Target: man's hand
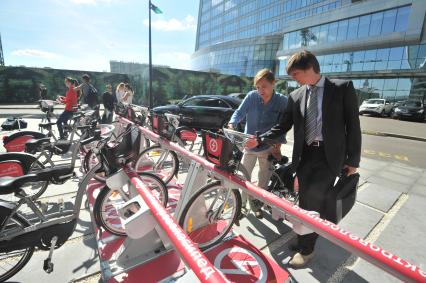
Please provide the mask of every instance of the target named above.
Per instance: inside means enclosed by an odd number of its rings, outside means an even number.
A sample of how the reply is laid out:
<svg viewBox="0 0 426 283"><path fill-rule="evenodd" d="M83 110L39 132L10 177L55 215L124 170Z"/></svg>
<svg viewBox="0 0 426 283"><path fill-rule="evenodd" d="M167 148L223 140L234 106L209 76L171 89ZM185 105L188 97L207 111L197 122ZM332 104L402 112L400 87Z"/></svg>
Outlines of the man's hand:
<svg viewBox="0 0 426 283"><path fill-rule="evenodd" d="M256 138L254 137L249 139L248 139L245 144L245 147L250 149L255 147L258 146L258 143Z"/></svg>
<svg viewBox="0 0 426 283"><path fill-rule="evenodd" d="M232 130L234 130L234 127L232 123L228 123L227 127Z"/></svg>
<svg viewBox="0 0 426 283"><path fill-rule="evenodd" d="M345 175L349 176L356 173L357 172L357 168L356 167L352 167L348 165L344 165L343 170L344 170L348 173Z"/></svg>

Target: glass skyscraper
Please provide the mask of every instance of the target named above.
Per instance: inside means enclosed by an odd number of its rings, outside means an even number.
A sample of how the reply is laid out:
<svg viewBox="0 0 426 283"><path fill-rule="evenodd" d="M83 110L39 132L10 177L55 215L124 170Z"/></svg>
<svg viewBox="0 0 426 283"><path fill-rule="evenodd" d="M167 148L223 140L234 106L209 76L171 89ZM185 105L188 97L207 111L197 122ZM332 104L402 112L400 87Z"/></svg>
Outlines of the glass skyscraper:
<svg viewBox="0 0 426 283"><path fill-rule="evenodd" d="M288 57L298 50L307 49L316 54L320 63L321 72L331 78L352 79L362 98L383 97L393 101L402 100L408 97L424 99L426 91L426 0L200 0L196 46L192 59L193 70L217 72L236 75L253 76L259 70L266 67L275 71L279 78L288 79L285 69ZM288 80L288 93L296 87L296 83Z"/></svg>

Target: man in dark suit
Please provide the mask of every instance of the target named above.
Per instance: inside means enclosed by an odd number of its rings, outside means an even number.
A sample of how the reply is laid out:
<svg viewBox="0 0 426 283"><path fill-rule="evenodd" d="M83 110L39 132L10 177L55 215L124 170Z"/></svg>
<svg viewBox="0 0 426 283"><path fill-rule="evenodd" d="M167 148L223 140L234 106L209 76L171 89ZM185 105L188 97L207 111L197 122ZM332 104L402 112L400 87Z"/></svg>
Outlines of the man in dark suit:
<svg viewBox="0 0 426 283"><path fill-rule="evenodd" d="M288 102L286 113L280 123L261 136L274 139L284 134L294 126L294 142L292 160L299 183L299 206L306 210L319 212L321 217L325 218L325 197L328 191L332 188L336 178L343 168L350 175L355 173L360 162L361 144L361 134L358 110L358 100L352 82L341 80L331 80L321 75L319 64L315 56L310 51L301 51L291 56L286 67L287 73L302 86L291 93ZM318 234L312 233L304 235L298 235L298 244L292 248L297 251L289 263L292 267L302 267L313 257L315 244ZM256 140L250 140L246 146L251 147L258 145Z"/></svg>

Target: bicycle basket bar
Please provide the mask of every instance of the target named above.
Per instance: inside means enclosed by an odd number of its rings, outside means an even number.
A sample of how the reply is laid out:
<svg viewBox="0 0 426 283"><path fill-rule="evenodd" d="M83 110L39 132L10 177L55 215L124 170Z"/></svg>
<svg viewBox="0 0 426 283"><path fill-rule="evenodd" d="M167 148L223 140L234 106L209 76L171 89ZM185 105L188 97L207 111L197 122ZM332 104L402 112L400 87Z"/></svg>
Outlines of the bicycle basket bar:
<svg viewBox="0 0 426 283"><path fill-rule="evenodd" d="M226 128L223 128L224 135L234 144L237 146L240 151L243 151L246 141L251 138L254 138L254 136L249 134L247 134L230 129Z"/></svg>
<svg viewBox="0 0 426 283"><path fill-rule="evenodd" d="M130 104L130 108L131 107L135 110L133 111L138 111L142 113L144 115L149 115L150 112L148 107L136 105L137 104Z"/></svg>
<svg viewBox="0 0 426 283"><path fill-rule="evenodd" d="M178 128L180 123L180 116L178 115L173 114L169 113L165 113L164 115L170 124L172 124L174 128Z"/></svg>
<svg viewBox="0 0 426 283"><path fill-rule="evenodd" d="M172 150L195 161L205 168L223 179L231 182L235 184L246 192L263 202L283 211L295 220L308 228L324 237L335 244L364 259L374 265L405 282L426 282L426 271L421 270L418 266L414 265L399 257L373 244L342 229L338 226L307 211L281 198L280 197L236 176L218 169L214 165L203 158L179 146L178 144L162 140L155 134L146 128L140 127L139 128L143 135L158 142L161 146ZM120 120L125 123L132 123L126 119Z"/></svg>
<svg viewBox="0 0 426 283"><path fill-rule="evenodd" d="M222 273L217 270L214 266L197 247L197 246L182 229L157 199L146 186L135 171L127 166L126 172L131 179L131 183L135 186L137 190L151 211L155 219L171 241L174 247L189 268L191 269L201 282L228 282L225 278Z"/></svg>

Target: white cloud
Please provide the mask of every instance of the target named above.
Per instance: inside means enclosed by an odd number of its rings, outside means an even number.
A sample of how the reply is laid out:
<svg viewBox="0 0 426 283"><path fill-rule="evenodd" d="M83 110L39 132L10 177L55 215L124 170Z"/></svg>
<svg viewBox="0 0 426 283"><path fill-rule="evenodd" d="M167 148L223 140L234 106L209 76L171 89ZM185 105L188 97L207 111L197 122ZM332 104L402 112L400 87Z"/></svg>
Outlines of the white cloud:
<svg viewBox="0 0 426 283"><path fill-rule="evenodd" d="M157 30L166 31L178 31L191 30L195 30L196 28L196 23L194 17L190 15L187 15L184 20L180 20L173 18L172 18L168 20L156 20L152 21L152 27ZM150 20L146 19L144 21L144 25L148 26L149 25L149 21Z"/></svg>
<svg viewBox="0 0 426 283"><path fill-rule="evenodd" d="M99 3L109 3L113 1L111 0L69 0L73 3L78 5L82 4L83 5L97 5Z"/></svg>
<svg viewBox="0 0 426 283"><path fill-rule="evenodd" d="M153 64L160 65L164 65L169 66L173 68L184 69L190 69L190 54L182 52L167 52L165 53L161 53L155 56L153 63Z"/></svg>
<svg viewBox="0 0 426 283"><path fill-rule="evenodd" d="M57 54L45 51L33 49L23 49L19 50L15 50L10 54L17 56L21 56L36 57L50 59L60 58L61 56Z"/></svg>

